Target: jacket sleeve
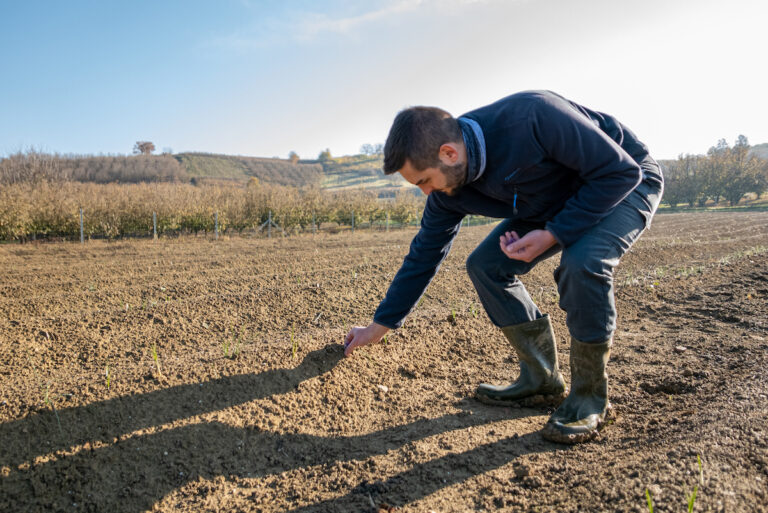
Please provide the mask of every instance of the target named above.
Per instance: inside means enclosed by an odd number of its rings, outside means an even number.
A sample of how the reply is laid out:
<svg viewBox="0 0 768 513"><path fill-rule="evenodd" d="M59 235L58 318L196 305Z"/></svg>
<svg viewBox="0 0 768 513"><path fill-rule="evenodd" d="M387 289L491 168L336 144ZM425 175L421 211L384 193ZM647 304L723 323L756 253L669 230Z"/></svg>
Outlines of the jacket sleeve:
<svg viewBox="0 0 768 513"><path fill-rule="evenodd" d="M589 117L565 100L557 97L547 97L535 104L530 113L531 134L534 144L538 146L543 158L553 160L577 173L582 184L577 191L565 204L564 208L547 223L546 227L564 248L572 244L613 210L642 180L642 172L639 165Z"/></svg>
<svg viewBox="0 0 768 513"><path fill-rule="evenodd" d="M411 312L426 289L449 252L455 237L459 231L464 215L446 208L438 199L439 193L431 193L427 199L419 231L412 241L409 252L395 276L384 298L375 312L374 322L392 329L399 328L407 315Z"/></svg>

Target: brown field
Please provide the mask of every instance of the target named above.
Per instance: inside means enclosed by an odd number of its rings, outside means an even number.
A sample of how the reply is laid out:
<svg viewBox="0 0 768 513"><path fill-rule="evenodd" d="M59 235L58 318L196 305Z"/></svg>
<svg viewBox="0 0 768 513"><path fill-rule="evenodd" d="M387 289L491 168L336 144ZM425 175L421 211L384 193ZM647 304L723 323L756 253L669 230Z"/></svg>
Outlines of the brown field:
<svg viewBox="0 0 768 513"><path fill-rule="evenodd" d="M376 511L382 503L407 511L646 511L646 489L652 495L655 512L686 512L689 494L698 486L693 511L768 512L768 212L663 214L621 263L616 275L619 326L608 372L616 419L595 442L569 448L545 441L537 434L549 414L546 409L488 407L471 398L476 383L510 381L517 364L503 338L486 317L464 270L464 260L491 227L464 227L442 269L405 327L344 360L340 343L350 325L367 323L404 255L415 230L266 239L184 237L172 240L0 245L0 511L138 512L143 511ZM553 315L562 363L570 352L552 275L556 258L540 265L523 280L542 310Z"/></svg>

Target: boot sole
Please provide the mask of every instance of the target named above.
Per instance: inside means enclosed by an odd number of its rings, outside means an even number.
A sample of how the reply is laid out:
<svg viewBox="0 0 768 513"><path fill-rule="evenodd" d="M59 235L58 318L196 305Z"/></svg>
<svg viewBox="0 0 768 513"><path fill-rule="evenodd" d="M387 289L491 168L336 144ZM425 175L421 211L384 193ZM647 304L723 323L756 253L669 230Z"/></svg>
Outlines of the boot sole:
<svg viewBox="0 0 768 513"><path fill-rule="evenodd" d="M566 390L559 394L538 394L517 399L507 400L496 399L480 394L475 393L475 397L478 401L488 405L496 406L527 407L552 406L558 406L567 396L568 391Z"/></svg>
<svg viewBox="0 0 768 513"><path fill-rule="evenodd" d="M597 428L588 432L580 433L562 433L554 424L548 423L541 429L541 434L544 439L557 443L572 445L587 442L597 438L602 430L612 418L612 407L609 403L604 419L598 423Z"/></svg>

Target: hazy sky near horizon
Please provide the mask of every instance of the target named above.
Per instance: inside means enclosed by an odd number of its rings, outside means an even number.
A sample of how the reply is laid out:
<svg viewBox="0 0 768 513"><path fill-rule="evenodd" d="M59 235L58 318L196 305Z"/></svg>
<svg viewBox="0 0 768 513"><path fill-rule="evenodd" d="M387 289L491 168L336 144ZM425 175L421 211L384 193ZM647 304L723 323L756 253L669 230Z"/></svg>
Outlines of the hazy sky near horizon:
<svg viewBox="0 0 768 513"><path fill-rule="evenodd" d="M136 140L150 140L160 150L208 152L285 158L291 150L309 159L328 147L334 155L357 153L362 144L383 142L395 113L409 105L438 105L457 115L522 89L551 89L589 107L615 115L645 141L657 158L673 158L682 153L704 153L722 137L731 143L742 133L754 144L768 142L768 35L768 3L764 0L408 0L374 1L330 0L109 1L3 0L0 4L0 156L31 147L64 154L130 153Z"/></svg>

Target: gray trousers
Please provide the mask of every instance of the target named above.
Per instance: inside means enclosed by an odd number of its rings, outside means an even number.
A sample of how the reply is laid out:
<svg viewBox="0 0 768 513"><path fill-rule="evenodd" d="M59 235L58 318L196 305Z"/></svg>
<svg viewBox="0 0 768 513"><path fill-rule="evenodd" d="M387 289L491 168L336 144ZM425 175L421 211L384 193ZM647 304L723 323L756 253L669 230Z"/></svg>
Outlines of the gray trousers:
<svg viewBox="0 0 768 513"><path fill-rule="evenodd" d="M559 305L566 313L566 323L571 336L583 342L601 343L611 338L616 328L616 313L613 284L613 273L621 258L649 225L661 198L661 189L656 185L643 182L608 215L588 231L575 243L563 250L560 263L553 275L559 291ZM522 237L525 233L543 226L517 222L508 219L502 221L467 259L467 271L492 322L500 327L524 323L543 316L518 277L528 272L539 262L561 251L560 245L556 245L530 263L508 258L499 247L499 237L507 231L515 231Z"/></svg>

